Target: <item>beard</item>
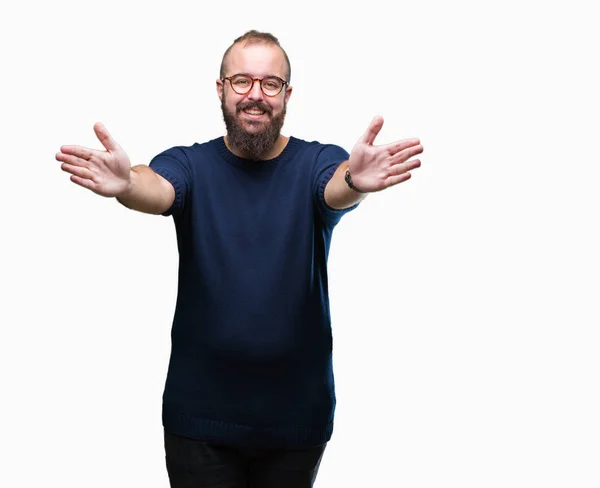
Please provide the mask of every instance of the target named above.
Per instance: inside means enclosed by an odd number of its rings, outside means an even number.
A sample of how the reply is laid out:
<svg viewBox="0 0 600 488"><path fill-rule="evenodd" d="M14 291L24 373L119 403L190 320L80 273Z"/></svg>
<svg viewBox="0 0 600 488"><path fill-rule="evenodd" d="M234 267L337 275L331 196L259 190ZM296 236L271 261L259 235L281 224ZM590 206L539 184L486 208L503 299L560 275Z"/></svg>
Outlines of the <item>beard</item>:
<svg viewBox="0 0 600 488"><path fill-rule="evenodd" d="M225 105L225 96L223 96L221 103L221 107L227 131L228 141L229 146L237 152L243 154L249 159L257 161L262 159L273 147L280 136L280 132L284 122L286 111L286 106L285 102L282 111L279 115L273 116L272 109L269 105L257 102L241 102L237 105L235 114L230 113ZM245 121L257 129L252 132L248 132L243 126L239 119L239 114L245 109L251 109L254 108L264 111L270 120L266 122L262 121Z"/></svg>

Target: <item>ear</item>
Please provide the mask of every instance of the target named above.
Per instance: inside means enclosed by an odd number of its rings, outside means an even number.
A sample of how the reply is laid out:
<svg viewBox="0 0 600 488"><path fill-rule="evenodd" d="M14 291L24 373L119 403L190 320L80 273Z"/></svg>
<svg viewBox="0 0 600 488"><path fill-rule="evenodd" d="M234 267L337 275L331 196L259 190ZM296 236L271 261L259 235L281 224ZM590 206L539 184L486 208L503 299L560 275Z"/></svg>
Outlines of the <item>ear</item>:
<svg viewBox="0 0 600 488"><path fill-rule="evenodd" d="M216 86L218 95L220 100L222 101L223 96L223 92L224 88L223 81L219 79L217 79L216 82Z"/></svg>
<svg viewBox="0 0 600 488"><path fill-rule="evenodd" d="M292 93L293 88L292 86L288 86L285 93L285 103L287 103Z"/></svg>

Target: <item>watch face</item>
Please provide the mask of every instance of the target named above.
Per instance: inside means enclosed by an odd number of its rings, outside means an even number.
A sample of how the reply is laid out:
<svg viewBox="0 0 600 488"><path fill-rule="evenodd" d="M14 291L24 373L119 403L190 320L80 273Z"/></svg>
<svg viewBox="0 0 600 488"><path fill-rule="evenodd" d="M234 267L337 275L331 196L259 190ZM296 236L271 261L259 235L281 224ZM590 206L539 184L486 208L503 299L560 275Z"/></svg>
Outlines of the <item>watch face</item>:
<svg viewBox="0 0 600 488"><path fill-rule="evenodd" d="M349 170L346 170L345 176L345 180L349 187L352 189L356 191L356 189L353 184Z"/></svg>

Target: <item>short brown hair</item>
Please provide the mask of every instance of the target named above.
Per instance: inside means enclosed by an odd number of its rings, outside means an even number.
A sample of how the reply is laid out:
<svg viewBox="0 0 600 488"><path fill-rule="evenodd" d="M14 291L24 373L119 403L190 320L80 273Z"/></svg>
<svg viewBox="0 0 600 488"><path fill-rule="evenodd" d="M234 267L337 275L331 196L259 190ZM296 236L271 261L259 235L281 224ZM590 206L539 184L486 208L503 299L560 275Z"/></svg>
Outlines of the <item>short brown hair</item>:
<svg viewBox="0 0 600 488"><path fill-rule="evenodd" d="M223 56L220 71L220 79L225 78L225 62L226 58L235 44L244 42L244 47L255 44L277 45L283 52L288 69L287 78L285 81L290 81L291 77L291 65L287 54L280 44L278 39L270 33L265 33L255 30L251 30L234 40L233 44L227 49Z"/></svg>

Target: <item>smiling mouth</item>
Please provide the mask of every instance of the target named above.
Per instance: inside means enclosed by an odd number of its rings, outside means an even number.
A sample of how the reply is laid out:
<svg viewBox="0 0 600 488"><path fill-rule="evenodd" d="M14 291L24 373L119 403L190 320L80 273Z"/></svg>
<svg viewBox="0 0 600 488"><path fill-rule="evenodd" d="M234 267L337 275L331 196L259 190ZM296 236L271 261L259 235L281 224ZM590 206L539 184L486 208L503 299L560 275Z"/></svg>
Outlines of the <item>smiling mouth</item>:
<svg viewBox="0 0 600 488"><path fill-rule="evenodd" d="M251 115L256 116L264 115L266 112L262 110L252 108L254 109L243 109L242 111L247 114Z"/></svg>

